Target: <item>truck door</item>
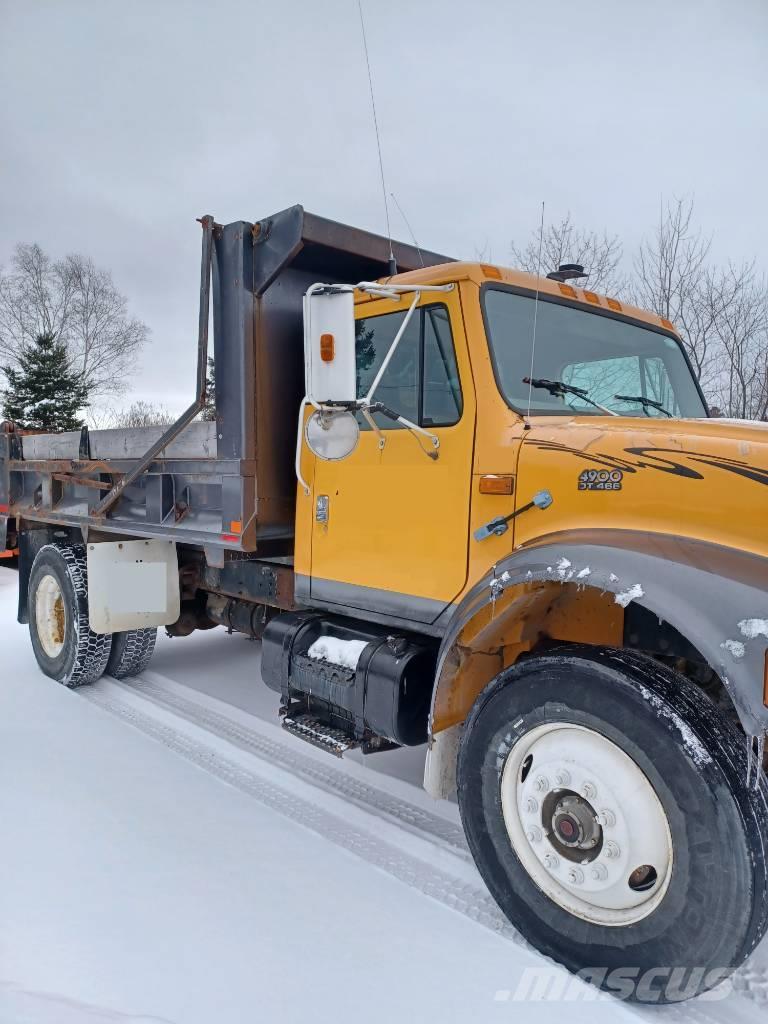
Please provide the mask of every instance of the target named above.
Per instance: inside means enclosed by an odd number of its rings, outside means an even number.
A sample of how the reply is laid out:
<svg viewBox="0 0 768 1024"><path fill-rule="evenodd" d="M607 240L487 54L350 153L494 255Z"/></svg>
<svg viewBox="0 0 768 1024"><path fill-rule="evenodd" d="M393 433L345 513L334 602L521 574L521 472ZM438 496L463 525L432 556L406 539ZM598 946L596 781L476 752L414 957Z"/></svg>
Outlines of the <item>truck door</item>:
<svg viewBox="0 0 768 1024"><path fill-rule="evenodd" d="M433 622L461 591L466 581L475 404L458 289L437 295L425 292L376 391L375 398L439 438L438 459L431 459L432 443L380 414L373 415L379 434L358 414L361 430L358 446L348 458L334 462L314 459L310 594L313 601L423 624ZM369 300L357 306L356 353L358 396L366 394L410 306L410 296L397 301L386 299Z"/></svg>

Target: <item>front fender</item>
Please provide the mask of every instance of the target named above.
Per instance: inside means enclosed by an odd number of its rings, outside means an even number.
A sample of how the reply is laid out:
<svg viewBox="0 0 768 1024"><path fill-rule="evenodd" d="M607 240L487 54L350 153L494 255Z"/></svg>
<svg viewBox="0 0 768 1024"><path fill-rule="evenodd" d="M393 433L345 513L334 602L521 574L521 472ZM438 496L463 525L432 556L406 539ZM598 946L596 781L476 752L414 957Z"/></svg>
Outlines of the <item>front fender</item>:
<svg viewBox="0 0 768 1024"><path fill-rule="evenodd" d="M747 735L759 735L768 730L768 708L765 703L766 656L768 645L768 559L726 547L682 537L622 530L583 530L553 534L517 550L501 562L468 593L456 609L440 647L430 721L430 741L435 730L435 709L443 688L453 685L449 658L476 617L485 615L515 587L519 593L528 584L543 582L592 588L611 595L622 609L634 600L671 625L699 651L726 686Z"/></svg>

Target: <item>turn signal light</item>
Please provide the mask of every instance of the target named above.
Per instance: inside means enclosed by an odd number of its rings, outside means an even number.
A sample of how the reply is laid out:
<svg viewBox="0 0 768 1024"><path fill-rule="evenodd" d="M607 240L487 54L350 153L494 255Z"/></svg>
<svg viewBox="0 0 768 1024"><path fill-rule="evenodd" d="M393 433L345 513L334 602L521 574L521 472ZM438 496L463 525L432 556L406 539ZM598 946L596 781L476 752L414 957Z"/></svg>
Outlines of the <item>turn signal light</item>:
<svg viewBox="0 0 768 1024"><path fill-rule="evenodd" d="M479 491L484 494L512 495L514 491L514 476L506 475L487 474L480 478Z"/></svg>
<svg viewBox="0 0 768 1024"><path fill-rule="evenodd" d="M335 346L334 335L329 333L321 334L320 341L320 354L322 362L329 362L333 361L335 353Z"/></svg>

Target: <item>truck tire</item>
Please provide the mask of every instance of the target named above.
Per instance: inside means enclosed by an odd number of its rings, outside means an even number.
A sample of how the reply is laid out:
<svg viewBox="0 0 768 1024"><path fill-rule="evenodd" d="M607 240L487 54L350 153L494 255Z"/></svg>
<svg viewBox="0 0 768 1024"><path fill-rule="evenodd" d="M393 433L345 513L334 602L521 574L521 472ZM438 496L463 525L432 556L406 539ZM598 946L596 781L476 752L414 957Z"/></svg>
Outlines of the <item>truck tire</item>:
<svg viewBox="0 0 768 1024"><path fill-rule="evenodd" d="M458 799L469 846L489 890L508 918L537 949L602 988L631 1001L658 1003L679 1001L716 986L749 956L768 928L768 788L764 772L748 757L745 737L697 687L680 675L640 655L601 648L569 647L548 655L528 659L501 673L479 696L465 725L458 761Z"/></svg>
<svg viewBox="0 0 768 1024"><path fill-rule="evenodd" d="M116 679L120 679L141 674L145 670L151 659L155 646L157 635L157 628L143 628L112 634L112 645L106 669L106 673Z"/></svg>
<svg viewBox="0 0 768 1024"><path fill-rule="evenodd" d="M42 547L35 557L30 574L28 596L30 637L37 662L44 674L71 688L95 682L104 673L111 648L111 636L93 633L89 627L86 553L84 546L53 543Z"/></svg>

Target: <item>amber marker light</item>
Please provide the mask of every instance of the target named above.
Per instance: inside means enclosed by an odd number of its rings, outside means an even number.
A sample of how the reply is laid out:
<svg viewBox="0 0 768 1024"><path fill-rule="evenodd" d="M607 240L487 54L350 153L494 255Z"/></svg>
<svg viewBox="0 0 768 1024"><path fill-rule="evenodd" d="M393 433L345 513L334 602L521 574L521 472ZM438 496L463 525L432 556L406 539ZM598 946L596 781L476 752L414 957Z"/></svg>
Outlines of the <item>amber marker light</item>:
<svg viewBox="0 0 768 1024"><path fill-rule="evenodd" d="M330 362L334 360L335 350L334 334L326 333L321 335L320 340L320 354L322 362Z"/></svg>
<svg viewBox="0 0 768 1024"><path fill-rule="evenodd" d="M480 477L479 489L481 494L512 495L514 491L514 477L509 475L502 475L488 474Z"/></svg>

